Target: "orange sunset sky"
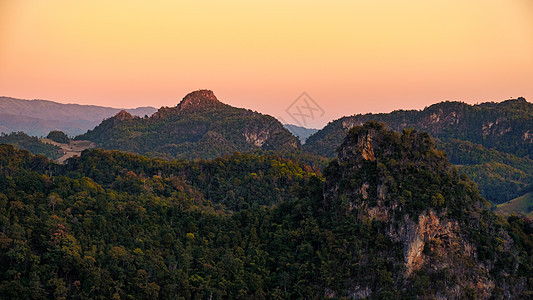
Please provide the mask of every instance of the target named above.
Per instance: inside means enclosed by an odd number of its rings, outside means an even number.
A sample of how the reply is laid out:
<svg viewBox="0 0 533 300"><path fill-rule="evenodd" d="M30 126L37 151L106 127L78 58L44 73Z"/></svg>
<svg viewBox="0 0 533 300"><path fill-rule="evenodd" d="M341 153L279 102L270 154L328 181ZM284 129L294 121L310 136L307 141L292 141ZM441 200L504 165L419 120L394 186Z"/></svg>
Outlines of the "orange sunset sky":
<svg viewBox="0 0 533 300"><path fill-rule="evenodd" d="M321 1L179 1L93 0L89 1L57 0L0 0L0 95L28 99L45 99L66 103L91 104L116 107L175 106L187 92L199 89L212 89L220 100L234 106L249 108L291 121L284 110L305 90L325 111L324 116L314 120L307 126L320 127L339 116L369 112L387 112L397 109L421 108L443 100L459 100L471 103L502 100L522 96L533 102L533 0L509 0Z"/></svg>

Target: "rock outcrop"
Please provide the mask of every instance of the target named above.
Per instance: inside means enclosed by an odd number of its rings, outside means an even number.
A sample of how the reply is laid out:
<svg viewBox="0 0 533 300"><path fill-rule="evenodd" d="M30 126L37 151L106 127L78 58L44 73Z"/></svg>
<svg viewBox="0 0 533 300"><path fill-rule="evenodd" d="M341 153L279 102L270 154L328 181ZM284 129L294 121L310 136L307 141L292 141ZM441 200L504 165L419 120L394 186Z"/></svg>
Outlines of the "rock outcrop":
<svg viewBox="0 0 533 300"><path fill-rule="evenodd" d="M216 108L222 106L226 105L220 102L211 90L197 90L186 95L183 99L176 107L181 111L190 111L188 112L198 111Z"/></svg>
<svg viewBox="0 0 533 300"><path fill-rule="evenodd" d="M133 116L131 114L124 110L122 110L114 116L114 119L120 121L128 120L133 119Z"/></svg>
<svg viewBox="0 0 533 300"><path fill-rule="evenodd" d="M516 271L516 265L511 264L505 269L496 266L504 261L516 259L517 253L513 248L513 239L503 230L496 216L489 212L486 201L480 197L476 187L467 177L458 175L456 170L446 159L443 153L436 150L429 135L406 129L401 135L387 128L383 123L370 122L350 130L342 145L337 149L338 157L326 171L325 205L329 209L337 211L337 215L355 215L356 219L363 224L376 222L383 227L381 233L394 244L402 245L403 260L393 260L393 264L402 269L393 280L406 289L420 282L420 278L446 278L438 284L427 282L427 294L418 295L422 298L465 298L473 296L483 299L514 293L524 287L526 279L516 283L510 283L511 274ZM366 282L355 279L350 294L355 298L376 296L379 292ZM499 243L501 247L496 249L494 245ZM389 250L383 249L383 256Z"/></svg>

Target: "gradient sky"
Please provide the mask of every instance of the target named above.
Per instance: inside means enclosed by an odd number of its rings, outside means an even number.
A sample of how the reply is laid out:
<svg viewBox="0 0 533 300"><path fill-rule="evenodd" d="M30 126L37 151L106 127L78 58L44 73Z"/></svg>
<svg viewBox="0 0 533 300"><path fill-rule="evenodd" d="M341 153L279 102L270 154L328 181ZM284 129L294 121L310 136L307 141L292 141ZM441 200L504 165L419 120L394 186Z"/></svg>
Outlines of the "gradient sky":
<svg viewBox="0 0 533 300"><path fill-rule="evenodd" d="M320 127L339 116L370 112L387 112L397 109L421 108L443 100L459 100L471 103L502 100L522 96L533 102L533 0L511 0L317 1L175 1L99 0L83 1L61 0L0 0L0 95L29 99L47 99L65 103L91 104L118 107L156 106L174 106L190 91L207 88L213 90L220 100L231 105L252 109L291 121L285 110L304 90L325 110L324 116L311 121L307 126Z"/></svg>

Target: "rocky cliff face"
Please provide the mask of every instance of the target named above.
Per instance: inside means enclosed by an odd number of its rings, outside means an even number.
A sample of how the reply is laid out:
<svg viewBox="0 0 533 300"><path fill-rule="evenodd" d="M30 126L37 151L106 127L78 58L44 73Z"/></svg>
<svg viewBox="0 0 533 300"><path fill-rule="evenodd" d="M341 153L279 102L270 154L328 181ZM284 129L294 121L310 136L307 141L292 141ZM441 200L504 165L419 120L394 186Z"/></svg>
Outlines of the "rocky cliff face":
<svg viewBox="0 0 533 300"><path fill-rule="evenodd" d="M122 110L114 116L114 119L117 121L122 121L129 120L133 119L133 116L131 114L124 110Z"/></svg>
<svg viewBox="0 0 533 300"><path fill-rule="evenodd" d="M211 109L222 106L224 106L224 104L218 100L212 91L208 90L200 90L189 93L185 96L182 101L178 104L177 108L181 111L195 111Z"/></svg>
<svg viewBox="0 0 533 300"><path fill-rule="evenodd" d="M406 129L401 135L386 128L384 124L372 122L350 130L342 145L338 149L338 157L326 171L325 206L336 211L338 215L354 215L359 222L383 224L381 233L393 243L399 243L403 250L403 260L395 262L401 270L393 280L405 289L413 288L423 279L440 278L438 285L428 281L425 294L418 295L422 298L467 298L473 296L480 299L516 295L523 291L528 278L512 279L518 269L517 254L513 239L504 230L497 218L488 209L487 203L480 197L476 187L467 177L458 175L456 170L445 158L442 152L436 150L429 135ZM352 298L373 297L379 292L376 288L355 279Z"/></svg>

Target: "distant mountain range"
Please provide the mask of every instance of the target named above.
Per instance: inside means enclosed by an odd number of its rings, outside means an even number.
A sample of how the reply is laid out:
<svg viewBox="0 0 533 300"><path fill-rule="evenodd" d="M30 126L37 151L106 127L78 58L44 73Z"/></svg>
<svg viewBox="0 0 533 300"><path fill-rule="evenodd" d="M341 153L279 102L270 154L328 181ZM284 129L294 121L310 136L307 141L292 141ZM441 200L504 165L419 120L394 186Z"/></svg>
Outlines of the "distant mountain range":
<svg viewBox="0 0 533 300"><path fill-rule="evenodd" d="M303 145L307 139L308 138L315 133L318 132L318 129L308 128L290 124L284 124L283 126L287 129L294 135L299 138L300 141Z"/></svg>
<svg viewBox="0 0 533 300"><path fill-rule="evenodd" d="M31 136L46 136L50 131L57 130L61 130L70 136L74 136L85 133L88 130L93 128L105 119L115 115L123 109L90 105L68 104L63 104L46 100L26 100L7 97L0 97L0 132L8 133L22 131ZM152 115L157 109L153 107L141 107L133 109L125 109L125 110L133 115L138 116Z"/></svg>
<svg viewBox="0 0 533 300"><path fill-rule="evenodd" d="M211 90L200 90L187 94L176 107L162 107L150 117L140 118L123 111L111 118L104 120L99 126L76 138L92 141L104 149L113 149L168 158L212 158L238 151L242 152L257 149L283 151L297 150L301 147L297 138L293 135L275 118L246 109L233 107L219 101Z"/></svg>

